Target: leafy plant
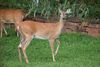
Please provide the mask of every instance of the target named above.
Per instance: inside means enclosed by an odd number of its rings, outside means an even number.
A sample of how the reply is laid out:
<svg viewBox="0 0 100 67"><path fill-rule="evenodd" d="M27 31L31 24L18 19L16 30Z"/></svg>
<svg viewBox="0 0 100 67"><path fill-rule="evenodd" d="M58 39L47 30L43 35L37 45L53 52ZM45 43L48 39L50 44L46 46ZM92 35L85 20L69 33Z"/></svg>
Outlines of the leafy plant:
<svg viewBox="0 0 100 67"><path fill-rule="evenodd" d="M89 9L86 4L81 4L79 8L79 17L83 20L87 17L89 13Z"/></svg>
<svg viewBox="0 0 100 67"><path fill-rule="evenodd" d="M98 3L97 5L95 4L99 2L99 0L97 1L92 2L91 0L89 3L89 0L86 1L86 0L77 1L79 0L72 1L72 0L71 1L67 0L0 0L0 6L1 4L0 8L18 8L26 10L27 12L30 11L29 17L30 16L34 15L32 16L34 17L38 16L36 15L38 14L44 18L48 19L50 17L53 15L54 16L58 16L59 14L58 10L59 8L63 10L71 9L72 12L71 15L72 16L81 18L83 20L88 17L100 18L100 6ZM94 5L91 5L92 4Z"/></svg>

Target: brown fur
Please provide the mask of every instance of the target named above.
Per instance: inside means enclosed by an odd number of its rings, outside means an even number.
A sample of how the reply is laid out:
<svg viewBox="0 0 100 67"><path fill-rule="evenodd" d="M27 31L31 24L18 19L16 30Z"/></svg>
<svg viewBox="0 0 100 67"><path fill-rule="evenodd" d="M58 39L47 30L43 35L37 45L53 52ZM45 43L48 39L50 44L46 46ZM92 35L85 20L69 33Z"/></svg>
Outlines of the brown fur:
<svg viewBox="0 0 100 67"><path fill-rule="evenodd" d="M62 24L58 23L43 23L31 21L25 21L20 23L20 27L24 35L25 34L29 34L31 32L32 35L36 35L37 34L43 36L47 36L48 38L52 36L52 35L55 37L59 36L57 35L60 34L60 30L59 32L57 31L61 28L59 26ZM48 30L48 28L49 28L49 29ZM30 34L30 36L31 36L31 35ZM54 35L55 35L56 36L54 36Z"/></svg>
<svg viewBox="0 0 100 67"><path fill-rule="evenodd" d="M3 23L14 23L18 21L22 21L24 16L24 14L22 10L18 9L0 9L0 21L4 22L3 21L5 22Z"/></svg>

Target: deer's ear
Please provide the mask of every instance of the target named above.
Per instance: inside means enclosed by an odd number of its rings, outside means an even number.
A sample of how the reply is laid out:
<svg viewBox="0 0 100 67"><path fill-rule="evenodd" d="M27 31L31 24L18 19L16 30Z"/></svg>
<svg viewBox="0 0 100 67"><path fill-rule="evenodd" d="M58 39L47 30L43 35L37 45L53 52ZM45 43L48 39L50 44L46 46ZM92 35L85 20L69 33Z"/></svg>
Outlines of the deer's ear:
<svg viewBox="0 0 100 67"><path fill-rule="evenodd" d="M62 11L59 7L59 11L61 14Z"/></svg>

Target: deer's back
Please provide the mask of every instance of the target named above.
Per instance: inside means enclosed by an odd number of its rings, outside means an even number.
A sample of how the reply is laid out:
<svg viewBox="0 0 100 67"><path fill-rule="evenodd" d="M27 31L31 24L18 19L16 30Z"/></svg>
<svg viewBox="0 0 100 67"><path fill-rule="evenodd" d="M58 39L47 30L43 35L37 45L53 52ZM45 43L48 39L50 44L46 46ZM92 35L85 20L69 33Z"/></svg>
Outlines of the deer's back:
<svg viewBox="0 0 100 67"><path fill-rule="evenodd" d="M12 23L16 21L20 21L23 20L24 14L24 12L22 10L18 9L0 9L0 20L3 21L1 20L6 21L7 21L11 23L12 21Z"/></svg>

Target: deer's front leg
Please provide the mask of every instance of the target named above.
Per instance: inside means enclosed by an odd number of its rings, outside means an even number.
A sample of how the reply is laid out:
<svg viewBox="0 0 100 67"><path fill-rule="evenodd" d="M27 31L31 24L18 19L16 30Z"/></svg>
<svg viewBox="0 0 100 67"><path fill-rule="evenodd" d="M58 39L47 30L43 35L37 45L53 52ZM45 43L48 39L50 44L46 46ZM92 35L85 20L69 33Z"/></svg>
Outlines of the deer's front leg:
<svg viewBox="0 0 100 67"><path fill-rule="evenodd" d="M55 55L57 55L59 48L61 44L60 40L59 39L55 40L57 41L57 45L58 45L55 52Z"/></svg>
<svg viewBox="0 0 100 67"><path fill-rule="evenodd" d="M54 62L57 60L55 60L54 49L54 43L55 39L51 39L49 40L52 53L52 57Z"/></svg>

